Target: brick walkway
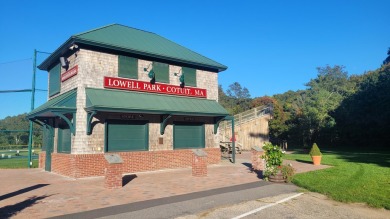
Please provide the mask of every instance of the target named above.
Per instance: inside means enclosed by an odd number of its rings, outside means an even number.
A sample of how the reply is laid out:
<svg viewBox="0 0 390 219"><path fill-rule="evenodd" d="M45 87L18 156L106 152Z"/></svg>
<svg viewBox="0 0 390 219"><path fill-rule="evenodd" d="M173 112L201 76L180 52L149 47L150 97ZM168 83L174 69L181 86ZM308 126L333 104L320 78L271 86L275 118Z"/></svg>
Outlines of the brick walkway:
<svg viewBox="0 0 390 219"><path fill-rule="evenodd" d="M167 170L151 172L138 173L124 177L125 181L129 181L123 188L114 190L108 190L104 189L104 177L98 177L75 180L51 173L38 169L0 170L0 218L6 216L11 216L17 218L41 218L73 213L117 205L185 194L230 186L259 181L257 174L250 171L248 167L250 164L250 153L245 153L236 156L236 165L225 161L218 165L208 166L208 177L193 177L190 168L185 169ZM325 168L328 166L314 166L310 164L300 163L289 161L298 172L303 172Z"/></svg>

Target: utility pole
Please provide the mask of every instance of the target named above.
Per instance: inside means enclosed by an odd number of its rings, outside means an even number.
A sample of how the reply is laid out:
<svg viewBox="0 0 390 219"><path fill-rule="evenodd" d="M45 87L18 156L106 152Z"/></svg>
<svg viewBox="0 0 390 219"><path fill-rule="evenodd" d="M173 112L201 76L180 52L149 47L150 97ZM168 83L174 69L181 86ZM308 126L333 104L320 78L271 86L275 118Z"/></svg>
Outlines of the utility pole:
<svg viewBox="0 0 390 219"><path fill-rule="evenodd" d="M31 112L34 108L35 98L35 90L36 72L36 59L37 51L38 50L34 49L33 60L33 72L32 83L32 87L31 108ZM29 134L28 153L28 168L31 168L32 166L32 151L33 133L33 123L31 120L29 123Z"/></svg>

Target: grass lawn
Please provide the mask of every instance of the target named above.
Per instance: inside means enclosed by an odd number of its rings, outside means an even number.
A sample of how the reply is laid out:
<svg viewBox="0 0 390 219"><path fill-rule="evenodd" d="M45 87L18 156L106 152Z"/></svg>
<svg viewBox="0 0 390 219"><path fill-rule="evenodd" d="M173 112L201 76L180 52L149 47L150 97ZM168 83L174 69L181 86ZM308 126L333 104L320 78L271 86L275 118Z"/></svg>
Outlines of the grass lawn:
<svg viewBox="0 0 390 219"><path fill-rule="evenodd" d="M14 149L10 150L0 150L0 157L1 159L1 154L5 154L5 156L10 155L12 155L12 157L15 157L15 155L17 151L18 150L19 150L20 157L21 156L28 156L28 151L27 149ZM41 150L40 148L33 148L34 154L38 154L42 151Z"/></svg>
<svg viewBox="0 0 390 219"><path fill-rule="evenodd" d="M28 158L14 158L10 159L6 158L7 159L0 159L0 169L15 169L24 168L28 168ZM38 166L38 159L33 159L32 162L32 168L37 168Z"/></svg>
<svg viewBox="0 0 390 219"><path fill-rule="evenodd" d="M321 163L334 166L334 167L322 170L298 174L294 175L293 183L299 186L314 192L318 192L326 195L337 201L348 202L364 202L373 207L390 209L390 152L363 152L341 151L322 151L323 155ZM296 151L294 154L285 154L284 159L311 163L311 158L308 154L304 154Z"/></svg>
<svg viewBox="0 0 390 219"><path fill-rule="evenodd" d="M20 154L20 156L16 156L16 150L11 150L13 151L7 150L0 150L0 165L0 169L9 169L24 168L28 168L28 150L22 149L24 150L19 150ZM32 165L33 169L38 167L38 159L34 159L38 156L35 155L33 158L32 163L33 161ZM34 149L35 154L36 153L40 153L41 149ZM11 155L12 157L10 160L7 155ZM2 154L6 155L4 156L6 157L2 158L1 157Z"/></svg>

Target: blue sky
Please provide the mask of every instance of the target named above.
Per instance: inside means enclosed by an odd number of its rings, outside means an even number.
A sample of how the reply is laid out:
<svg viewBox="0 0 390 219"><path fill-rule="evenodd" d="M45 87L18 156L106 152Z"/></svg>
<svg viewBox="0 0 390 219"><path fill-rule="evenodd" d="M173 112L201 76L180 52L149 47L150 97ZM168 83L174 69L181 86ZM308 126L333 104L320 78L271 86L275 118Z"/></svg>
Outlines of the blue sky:
<svg viewBox="0 0 390 219"><path fill-rule="evenodd" d="M316 76L316 67L328 65L344 65L350 74L361 74L365 71L377 69L386 57L387 49L390 45L390 1L386 0L324 1L276 1L172 1L168 0L162 1L85 1L23 1L1 0L0 5L0 90L31 88L33 50L52 52L74 34L109 24L117 23L153 32L165 37L228 66L228 70L219 74L219 82L224 88L236 81L248 88L252 97L282 93L288 90L305 89L304 84ZM9 93L0 95L0 119L7 116L16 115L30 110L31 93ZM47 89L47 72L37 71L37 88ZM37 92L35 107L46 101L46 92ZM38 64L48 55L38 54Z"/></svg>

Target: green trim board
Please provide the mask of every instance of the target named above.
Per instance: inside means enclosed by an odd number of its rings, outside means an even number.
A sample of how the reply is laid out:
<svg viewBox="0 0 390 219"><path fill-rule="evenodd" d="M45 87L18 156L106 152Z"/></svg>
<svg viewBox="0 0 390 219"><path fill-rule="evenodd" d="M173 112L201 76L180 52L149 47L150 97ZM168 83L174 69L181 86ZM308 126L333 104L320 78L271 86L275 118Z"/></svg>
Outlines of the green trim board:
<svg viewBox="0 0 390 219"><path fill-rule="evenodd" d="M91 88L86 88L86 111L124 112L159 114L184 115L203 116L208 116L212 117L229 115L227 111L217 102L214 100L195 98L182 97L170 95L162 95L138 92L114 90Z"/></svg>
<svg viewBox="0 0 390 219"><path fill-rule="evenodd" d="M51 171L51 161L54 143L54 130L52 126L54 121L53 120L49 120L48 122L47 120L47 124L44 124L43 128L46 132L46 137L44 140L46 152L45 155L45 171Z"/></svg>
<svg viewBox="0 0 390 219"><path fill-rule="evenodd" d="M176 149L202 148L205 148L205 127L203 123L193 123L179 122L175 122L173 126L173 148Z"/></svg>
<svg viewBox="0 0 390 219"><path fill-rule="evenodd" d="M80 44L102 49L109 49L121 52L148 57L152 60L161 60L171 62L176 62L185 65L214 69L217 73L226 70L226 66L215 61L176 43L154 33L149 32L133 28L118 24L112 24L81 33L72 36L56 50L44 61L38 66L39 69L44 70L48 70L53 64L57 63L60 56L70 49L68 48L74 44Z"/></svg>
<svg viewBox="0 0 390 219"><path fill-rule="evenodd" d="M57 152L60 153L70 153L71 151L71 131L68 125L62 125L58 127L57 144Z"/></svg>
<svg viewBox="0 0 390 219"><path fill-rule="evenodd" d="M67 118L65 114L68 114L65 112L61 112L51 111L52 113L62 119L67 123L69 128L70 128L70 132L74 135L75 135L76 127L76 116L74 111L72 114L72 121L68 118Z"/></svg>
<svg viewBox="0 0 390 219"><path fill-rule="evenodd" d="M173 116L171 115L167 115L164 119L164 116L162 116L162 120L163 120L160 124L160 135L164 135L165 129L167 125L168 120Z"/></svg>
<svg viewBox="0 0 390 219"><path fill-rule="evenodd" d="M105 151L108 152L131 151L148 151L149 140L148 136L149 134L148 121L142 121L120 120L107 120L105 126Z"/></svg>
<svg viewBox="0 0 390 219"><path fill-rule="evenodd" d="M87 112L87 129L86 134L89 135L92 133L92 121L93 117L98 113L95 111L90 111L92 112Z"/></svg>
<svg viewBox="0 0 390 219"><path fill-rule="evenodd" d="M35 109L29 113L25 116L29 119L32 119L38 117L56 117L56 115L52 112L65 113L72 113L76 112L76 105L77 89L73 89L56 97L51 99L45 103Z"/></svg>

